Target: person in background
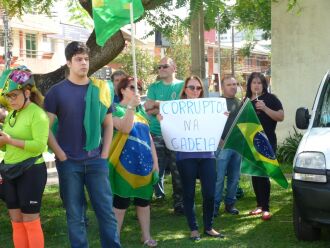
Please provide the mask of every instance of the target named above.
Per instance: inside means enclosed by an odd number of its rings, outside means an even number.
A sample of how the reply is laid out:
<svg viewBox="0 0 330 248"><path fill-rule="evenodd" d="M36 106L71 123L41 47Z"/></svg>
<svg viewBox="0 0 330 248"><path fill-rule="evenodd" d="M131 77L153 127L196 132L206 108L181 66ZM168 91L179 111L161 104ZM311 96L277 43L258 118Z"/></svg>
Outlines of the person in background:
<svg viewBox="0 0 330 248"><path fill-rule="evenodd" d="M55 154L60 186L66 211L68 230L71 247L87 248L88 244L86 227L83 214L86 208L84 198L84 189L87 188L88 194L99 224L100 241L102 248L116 248L121 247L117 230L117 222L112 207L112 194L109 179L108 157L113 133L112 111L109 85L106 81L88 78L89 64L89 49L84 43L73 41L66 46L65 53L69 74L67 78L52 87L48 92L45 99L45 107L50 120L50 128L53 124L56 117L58 121L58 130L55 137L51 131L49 135L49 145Z"/></svg>
<svg viewBox="0 0 330 248"><path fill-rule="evenodd" d="M268 86L266 78L260 73L254 72L248 77L246 96L248 98L251 100L258 117L266 135L272 147L275 154L276 154L277 140L275 132L276 126L278 121L284 121L284 113L282 105L280 101L276 96L272 94L267 91ZM257 207L248 214L253 215L262 215L262 220L268 220L272 217L269 210L270 192L270 181L268 177L252 176L252 181L253 187L256 197L257 203Z"/></svg>
<svg viewBox="0 0 330 248"><path fill-rule="evenodd" d="M214 198L216 175L216 164L214 152L176 152L176 161L183 188L183 201L184 211L191 232L190 237L194 242L201 240L198 228L195 212L195 193L196 179L199 178L201 182L201 186L203 201L203 214L204 234L209 237L224 238L224 235L221 234L213 229ZM204 96L203 85L201 79L196 76L191 76L186 79L180 97L182 99L188 99L203 98Z"/></svg>
<svg viewBox="0 0 330 248"><path fill-rule="evenodd" d="M140 95L135 93L134 79L130 77L126 77L121 80L117 86L117 90L120 101L115 107L114 116L113 120L115 129L114 141L110 155L110 180L114 195L114 203L113 201L114 210L118 223L118 232L120 233L126 211L130 203L130 198L134 198L134 204L136 207L137 216L142 230L142 241L145 246L150 247L157 247L157 242L151 238L150 229L150 203L153 193L153 179L154 173L158 174L158 161L155 147L150 134L147 116L143 108L140 104Z"/></svg>
<svg viewBox="0 0 330 248"><path fill-rule="evenodd" d="M238 113L240 105L240 101L235 96L237 92L237 82L235 78L230 76L226 76L221 82L221 85L223 96L226 100L227 108L229 112L229 116L225 125L221 138L220 142L219 147L216 153L216 159L217 177L215 191L215 207L214 216L217 216L219 211L220 205L223 197L223 193L225 177L227 177L227 187L226 195L224 199L225 207L225 211L231 214L235 215L239 214L239 210L235 208L236 196L240 175L240 168L241 158L239 154L235 151L230 149L223 149L223 144L227 134L235 119Z"/></svg>
<svg viewBox="0 0 330 248"><path fill-rule="evenodd" d="M2 94L8 102L11 110L5 119L2 132L0 130L0 143L1 149L5 151L3 166L11 166L20 167L20 172L15 175L9 175L7 171L1 171L1 174L4 179L4 191L6 204L8 209L12 224L13 232L13 241L16 248L44 248L44 237L40 221L40 211L43 194L47 179L47 169L42 154L46 150L49 130L49 121L47 116L42 108L43 100L41 93L36 89L34 80L31 72L25 67L18 68L4 71L0 79Z"/></svg>
<svg viewBox="0 0 330 248"><path fill-rule="evenodd" d="M114 104L116 104L120 102L117 91L117 87L120 81L124 78L128 76L123 70L117 70L111 74L111 80L113 84L114 92Z"/></svg>
<svg viewBox="0 0 330 248"><path fill-rule="evenodd" d="M147 92L147 100L144 106L147 112L150 116L149 121L151 134L156 147L159 167L159 183L155 185L155 194L156 198L161 199L165 197L164 182L165 169L169 166L172 175L173 197L174 201L173 204L174 212L178 214L183 214L183 210L182 187L179 173L178 172L175 161L175 152L171 151L166 147L161 131L160 124L157 118L157 114L159 114L159 106L161 101L175 100L178 99L183 86L183 81L175 78L176 65L171 58L163 57L158 66L158 76L159 80L150 85Z"/></svg>

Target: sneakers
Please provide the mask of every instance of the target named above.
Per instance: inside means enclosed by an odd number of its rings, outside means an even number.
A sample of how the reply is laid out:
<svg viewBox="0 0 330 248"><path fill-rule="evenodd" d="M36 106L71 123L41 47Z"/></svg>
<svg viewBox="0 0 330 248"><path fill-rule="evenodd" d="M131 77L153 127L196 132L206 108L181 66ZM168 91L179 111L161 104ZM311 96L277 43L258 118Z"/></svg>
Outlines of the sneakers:
<svg viewBox="0 0 330 248"><path fill-rule="evenodd" d="M226 212L231 214L233 215L237 215L239 214L239 210L236 208L235 208L234 204L230 205L225 205L225 210Z"/></svg>
<svg viewBox="0 0 330 248"><path fill-rule="evenodd" d="M178 215L183 215L184 213L184 209L182 205L181 205L174 207L174 213Z"/></svg>

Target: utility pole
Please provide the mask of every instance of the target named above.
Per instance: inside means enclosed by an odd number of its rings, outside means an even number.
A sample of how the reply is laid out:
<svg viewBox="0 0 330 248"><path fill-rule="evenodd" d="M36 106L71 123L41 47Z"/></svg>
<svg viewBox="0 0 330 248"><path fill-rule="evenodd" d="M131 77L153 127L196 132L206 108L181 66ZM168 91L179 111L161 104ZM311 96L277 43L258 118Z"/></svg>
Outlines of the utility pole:
<svg viewBox="0 0 330 248"><path fill-rule="evenodd" d="M235 70L234 66L235 58L235 54L234 39L235 41L234 34L234 24L232 24L232 44L231 59L231 66L232 76L235 77Z"/></svg>
<svg viewBox="0 0 330 248"><path fill-rule="evenodd" d="M204 34L204 11L202 7L200 10L191 17L191 49L192 69L192 74L200 77L204 83L205 89L205 93L204 91L206 98L208 95L208 81L206 77L205 62L205 57Z"/></svg>
<svg viewBox="0 0 330 248"><path fill-rule="evenodd" d="M218 15L217 20L218 39L218 65L219 69L218 78L218 87L220 95L222 95L221 82L221 41L220 24L220 15Z"/></svg>
<svg viewBox="0 0 330 248"><path fill-rule="evenodd" d="M3 10L2 12L2 16L4 28L4 49L5 69L9 69L10 67L11 56L10 47L9 42L10 44L10 38L9 23L8 16L6 10Z"/></svg>

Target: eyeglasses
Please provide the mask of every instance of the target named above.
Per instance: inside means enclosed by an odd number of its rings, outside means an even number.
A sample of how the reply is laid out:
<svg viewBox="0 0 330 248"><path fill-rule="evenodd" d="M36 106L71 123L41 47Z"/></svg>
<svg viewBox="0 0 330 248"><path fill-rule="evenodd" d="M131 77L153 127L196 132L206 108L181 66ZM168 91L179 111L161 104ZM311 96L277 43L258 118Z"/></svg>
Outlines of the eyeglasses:
<svg viewBox="0 0 330 248"><path fill-rule="evenodd" d="M21 94L19 93L10 93L12 94L7 94L4 96L6 99L7 100L13 100L13 101L17 99L17 97Z"/></svg>
<svg viewBox="0 0 330 248"><path fill-rule="evenodd" d="M135 91L135 86L134 85L130 85L126 87L130 89L130 90Z"/></svg>
<svg viewBox="0 0 330 248"><path fill-rule="evenodd" d="M202 87L201 86L197 86L189 85L185 87L189 89L192 91L197 90L198 91L202 90Z"/></svg>
<svg viewBox="0 0 330 248"><path fill-rule="evenodd" d="M170 67L170 65L169 64L166 64L162 65L158 65L158 68L159 70L163 68L164 69L166 69Z"/></svg>
<svg viewBox="0 0 330 248"><path fill-rule="evenodd" d="M135 86L134 85L130 85L126 87L133 91L135 91ZM142 88L140 87L137 88L139 89L137 90L142 91Z"/></svg>

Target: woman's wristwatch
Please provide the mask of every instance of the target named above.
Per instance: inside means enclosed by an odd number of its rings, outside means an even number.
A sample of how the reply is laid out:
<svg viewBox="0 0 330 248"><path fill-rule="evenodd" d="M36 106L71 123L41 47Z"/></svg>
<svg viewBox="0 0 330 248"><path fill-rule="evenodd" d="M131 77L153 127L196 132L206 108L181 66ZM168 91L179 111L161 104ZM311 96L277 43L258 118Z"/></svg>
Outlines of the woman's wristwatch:
<svg viewBox="0 0 330 248"><path fill-rule="evenodd" d="M135 111L135 108L132 106L131 105L127 105L127 110L131 110Z"/></svg>

